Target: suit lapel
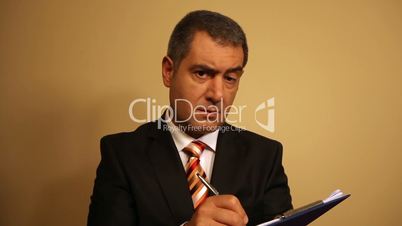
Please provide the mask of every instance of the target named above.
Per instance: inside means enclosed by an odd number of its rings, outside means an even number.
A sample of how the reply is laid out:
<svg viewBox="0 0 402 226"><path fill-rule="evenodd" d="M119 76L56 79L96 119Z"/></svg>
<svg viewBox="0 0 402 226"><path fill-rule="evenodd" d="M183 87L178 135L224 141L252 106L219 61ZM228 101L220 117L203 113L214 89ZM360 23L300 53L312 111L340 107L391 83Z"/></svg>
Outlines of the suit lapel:
<svg viewBox="0 0 402 226"><path fill-rule="evenodd" d="M233 185L238 180L237 176L242 169L242 164L244 159L246 155L246 151L244 146L238 136L239 132L235 131L227 130L227 131L219 133L217 144L216 152L211 180L211 182L217 189L221 194L234 194ZM226 127L231 125L225 124Z"/></svg>
<svg viewBox="0 0 402 226"><path fill-rule="evenodd" d="M154 139L149 148L149 158L155 170L156 176L169 207L177 223L181 223L191 218L194 210L190 194L187 186L187 182L185 172L177 150L169 131L162 129L166 128L166 124L162 123L161 129L157 129L155 124L155 131L151 134L157 134L152 138Z"/></svg>

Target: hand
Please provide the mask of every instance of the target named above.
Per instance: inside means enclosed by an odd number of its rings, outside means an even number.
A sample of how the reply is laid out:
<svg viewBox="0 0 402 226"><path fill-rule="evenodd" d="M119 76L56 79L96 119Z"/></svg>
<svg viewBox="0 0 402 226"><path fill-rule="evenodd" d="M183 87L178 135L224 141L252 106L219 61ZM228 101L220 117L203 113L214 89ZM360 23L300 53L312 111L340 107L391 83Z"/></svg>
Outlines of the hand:
<svg viewBox="0 0 402 226"><path fill-rule="evenodd" d="M246 225L248 221L248 218L238 199L232 195L220 195L216 196L211 196L206 199L196 210L191 219L186 225L187 226L219 225L242 226Z"/></svg>

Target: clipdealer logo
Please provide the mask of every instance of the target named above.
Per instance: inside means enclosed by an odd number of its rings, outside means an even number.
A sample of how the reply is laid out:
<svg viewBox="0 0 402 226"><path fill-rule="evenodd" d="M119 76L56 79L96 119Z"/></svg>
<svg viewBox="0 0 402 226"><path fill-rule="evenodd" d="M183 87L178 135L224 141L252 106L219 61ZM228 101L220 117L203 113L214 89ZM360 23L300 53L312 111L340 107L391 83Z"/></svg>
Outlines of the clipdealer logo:
<svg viewBox="0 0 402 226"><path fill-rule="evenodd" d="M220 110L227 113L225 114L220 114L220 117L212 119L208 118L203 121L197 121L196 115L197 115L196 109L201 109L206 110L207 107L201 105L197 106L193 106L187 99L178 99L173 103L173 107L168 105L158 105L156 99L148 97L149 98L142 98L134 99L129 105L128 111L130 119L134 122L140 124L152 121L158 120L165 111L169 115L174 117L178 114L175 114L174 109L177 109L177 104L187 104L192 113L188 118L180 120L176 118L171 118L180 123L188 121L192 118L198 122L211 122L215 120L225 121L230 124L242 123L243 115L247 107L246 105L235 106L237 105L231 105L224 108L222 105L223 101L220 101L220 106L210 106L207 108L214 108L218 111ZM274 133L275 131L275 98L273 97L260 103L254 110L254 119L256 124L265 130ZM143 110L140 113L138 109Z"/></svg>
<svg viewBox="0 0 402 226"><path fill-rule="evenodd" d="M255 110L254 115L256 123L261 127L266 130L272 133L275 131L275 108L274 110L275 101L274 97L271 98L259 104ZM262 112L260 111L265 111L266 113L266 122L264 123L259 120L258 121L257 112Z"/></svg>

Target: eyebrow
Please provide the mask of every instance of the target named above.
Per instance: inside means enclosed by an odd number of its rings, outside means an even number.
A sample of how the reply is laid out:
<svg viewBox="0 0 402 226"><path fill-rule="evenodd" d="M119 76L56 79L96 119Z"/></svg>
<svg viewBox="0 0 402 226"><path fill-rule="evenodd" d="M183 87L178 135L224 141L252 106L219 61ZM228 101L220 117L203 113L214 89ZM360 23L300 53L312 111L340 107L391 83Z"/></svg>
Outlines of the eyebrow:
<svg viewBox="0 0 402 226"><path fill-rule="evenodd" d="M191 71L199 69L205 71L206 73L215 74L220 72L220 71L210 67L208 65L202 64L194 64L196 65L192 65L190 68ZM243 67L241 66L236 66L238 67L230 68L224 72L226 73L224 74L228 73L239 72L243 72Z"/></svg>
<svg viewBox="0 0 402 226"><path fill-rule="evenodd" d="M241 66L236 66L238 67L231 68L226 71L226 73L240 72L243 73L243 67Z"/></svg>

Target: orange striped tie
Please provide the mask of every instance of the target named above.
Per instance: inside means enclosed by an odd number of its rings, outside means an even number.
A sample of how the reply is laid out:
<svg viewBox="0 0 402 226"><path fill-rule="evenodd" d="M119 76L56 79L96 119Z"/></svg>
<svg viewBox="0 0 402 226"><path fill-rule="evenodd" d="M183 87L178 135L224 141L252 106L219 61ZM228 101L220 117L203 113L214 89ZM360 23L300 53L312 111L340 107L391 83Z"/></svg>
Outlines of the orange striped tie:
<svg viewBox="0 0 402 226"><path fill-rule="evenodd" d="M201 154L206 147L206 144L198 140L194 140L194 141L184 148L183 151L187 153L190 157L186 166L186 173L189 187L192 198L193 204L195 210L208 196L208 189L201 181L197 176L196 173L198 173L206 179L206 175L200 164L200 160L199 158Z"/></svg>

